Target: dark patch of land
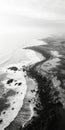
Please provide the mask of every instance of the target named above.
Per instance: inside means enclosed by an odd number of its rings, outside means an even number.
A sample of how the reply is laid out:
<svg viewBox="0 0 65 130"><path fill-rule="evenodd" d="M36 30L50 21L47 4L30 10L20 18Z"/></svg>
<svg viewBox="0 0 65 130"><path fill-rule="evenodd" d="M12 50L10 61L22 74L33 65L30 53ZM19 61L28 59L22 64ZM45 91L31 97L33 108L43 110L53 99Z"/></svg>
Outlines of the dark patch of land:
<svg viewBox="0 0 65 130"><path fill-rule="evenodd" d="M0 115L3 110L8 110L6 109L10 107L10 104L6 102L9 101L5 98L0 98Z"/></svg>
<svg viewBox="0 0 65 130"><path fill-rule="evenodd" d="M12 66L14 67L9 67L8 69L15 71L19 70L17 69L19 68Z"/></svg>
<svg viewBox="0 0 65 130"><path fill-rule="evenodd" d="M16 93L14 90L9 90L7 93L3 94L1 98L0 99L0 115L3 110L7 110L8 107L10 107L10 103L8 101L8 97L14 96Z"/></svg>
<svg viewBox="0 0 65 130"><path fill-rule="evenodd" d="M11 89L6 93L4 94L3 95L4 98L8 98L8 97L16 95L16 91L15 91Z"/></svg>
<svg viewBox="0 0 65 130"><path fill-rule="evenodd" d="M39 118L36 118L34 117L30 124L23 128L23 130L50 130L48 129L53 130L65 130L65 110L63 106L65 98L65 93L64 88L65 84L63 84L63 81L65 77L65 59L64 61L65 55L65 38L64 40L60 40L51 38L46 38L48 39L42 39L42 41L44 41L48 43L47 45L43 45L30 47L27 48L35 51L36 51L40 53L44 56L45 56L46 60L43 61L34 65L35 66L29 66L28 70L26 67L27 71L27 73L30 77L35 79L38 85L38 92L40 99L41 104L43 109L42 110L38 110L36 109L39 116L37 117ZM58 65L55 69L53 68L52 67L51 71L46 72L46 69L45 72L44 72L43 68L41 71L41 65L45 63L45 61L47 61L49 59L54 58L51 55L51 50L54 51L59 51L59 54L64 56L60 58L61 60L59 66ZM55 76L57 76L57 78L60 82L61 84L60 86L61 90L58 90L53 86L52 81L51 74ZM26 47L25 49L27 49ZM61 96L60 94L61 92ZM22 130L22 126L21 129ZM43 73L42 72L43 70ZM44 74L45 73L45 76Z"/></svg>
<svg viewBox="0 0 65 130"><path fill-rule="evenodd" d="M64 125L65 117L65 110L63 108L63 104L59 99L59 92L55 90L57 89L52 89L51 86L53 86L52 81L49 76L50 75L44 76L43 76L40 74L35 70L35 66L31 67L30 66L29 70L27 70L28 77L29 75L30 77L35 79L38 85L38 92L41 104L43 109L41 111L39 108L42 107L38 105L38 109L36 107L37 114L38 112L38 116L37 118L35 117L34 116L30 124L24 127L23 130L50 130L48 129L53 130L51 129L56 130L62 130L63 127L63 130L65 129L65 123ZM20 129L22 130L22 128Z"/></svg>

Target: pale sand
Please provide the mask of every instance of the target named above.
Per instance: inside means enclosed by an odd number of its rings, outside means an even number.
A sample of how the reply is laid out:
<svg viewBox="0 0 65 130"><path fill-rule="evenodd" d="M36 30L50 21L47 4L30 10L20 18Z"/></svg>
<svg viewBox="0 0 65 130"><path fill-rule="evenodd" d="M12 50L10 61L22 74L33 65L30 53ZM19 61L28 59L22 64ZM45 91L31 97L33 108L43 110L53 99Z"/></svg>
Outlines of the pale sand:
<svg viewBox="0 0 65 130"><path fill-rule="evenodd" d="M58 51L51 51L51 54L55 57L62 57L62 55L60 55Z"/></svg>
<svg viewBox="0 0 65 130"><path fill-rule="evenodd" d="M59 65L61 60L57 57L52 58L54 59L50 59L46 61L46 62L41 65L41 69L45 71L48 71L52 69L53 68L54 68Z"/></svg>

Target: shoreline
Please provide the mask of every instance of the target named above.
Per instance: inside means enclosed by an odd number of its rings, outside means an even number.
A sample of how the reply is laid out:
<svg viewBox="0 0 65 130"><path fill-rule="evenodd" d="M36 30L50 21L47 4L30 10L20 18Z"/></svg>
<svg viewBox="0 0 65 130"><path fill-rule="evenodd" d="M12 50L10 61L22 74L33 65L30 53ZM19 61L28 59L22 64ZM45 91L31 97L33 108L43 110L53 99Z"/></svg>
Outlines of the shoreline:
<svg viewBox="0 0 65 130"><path fill-rule="evenodd" d="M12 97L13 96L9 97L8 96L8 100L10 104L10 106L6 111L5 109L5 113L6 112L4 116L3 113L4 111L2 111L0 117L0 119L4 120L3 121L0 125L0 129L3 130L10 125L10 123L14 120L17 115L19 111L22 107L23 105L23 101L26 94L27 88L27 86L25 76L23 70L22 72L23 65L34 64L40 61L40 58L36 55L35 51L28 50L26 51L27 53L28 58L29 56L30 61L29 62L25 62L17 64L13 64L12 66L12 64L8 66L2 67L1 69L3 73L4 73L4 72L9 74L9 77L7 78L12 78L16 80L18 81L19 80L20 83L21 81L18 77L18 80L17 80L17 76L19 76L20 73L20 78L22 78L22 86L21 87L17 86L18 87L15 86L11 87L13 86L9 86L6 84L6 80L1 83L3 83L5 88L10 90L11 89L16 90L16 92L21 92L22 90L22 95L16 95ZM10 70L6 69L9 67L11 67L14 66L18 67L19 70L15 71L17 72ZM31 108L31 115L33 112L33 108ZM14 106L14 110L12 112L11 108L13 108L13 106ZM14 100L16 102L15 105L14 105L13 104ZM24 88L22 88L23 85ZM13 83L12 85L14 85ZM11 114L11 118L10 116Z"/></svg>

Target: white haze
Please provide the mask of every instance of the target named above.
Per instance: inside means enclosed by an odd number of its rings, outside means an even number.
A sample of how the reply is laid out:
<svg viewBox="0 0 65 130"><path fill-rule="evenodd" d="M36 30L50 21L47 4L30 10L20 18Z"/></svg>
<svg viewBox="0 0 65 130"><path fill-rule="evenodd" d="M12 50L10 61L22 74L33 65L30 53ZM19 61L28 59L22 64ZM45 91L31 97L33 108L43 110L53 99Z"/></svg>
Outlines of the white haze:
<svg viewBox="0 0 65 130"><path fill-rule="evenodd" d="M61 34L65 33L65 1L63 0L0 0L0 57L4 56L5 58L9 57L9 53L12 53L12 51L20 47L23 47L25 43L26 44L30 44L32 40L46 37L47 36L55 34Z"/></svg>

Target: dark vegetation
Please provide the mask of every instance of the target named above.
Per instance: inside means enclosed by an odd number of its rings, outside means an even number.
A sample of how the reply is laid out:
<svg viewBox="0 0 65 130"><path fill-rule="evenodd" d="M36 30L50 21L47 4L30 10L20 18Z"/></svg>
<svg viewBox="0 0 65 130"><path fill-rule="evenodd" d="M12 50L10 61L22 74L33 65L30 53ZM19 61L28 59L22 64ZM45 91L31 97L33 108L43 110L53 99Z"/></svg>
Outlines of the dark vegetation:
<svg viewBox="0 0 65 130"><path fill-rule="evenodd" d="M55 93L53 93L53 90L51 88L52 83L51 79L47 76L48 77L43 76L36 71L34 66L32 67L30 67L29 70L27 70L28 77L29 75L30 77L35 79L38 85L38 92L41 104L43 109L41 110L36 108L35 110L36 110L39 116L37 117L33 117L32 121L31 122L31 123L22 129L25 130L50 130L48 129L53 130L51 129L56 130L62 130L61 128L63 117L63 112L65 115L65 111L64 111L62 103L59 101L58 93L59 95L59 93L55 91ZM40 107L39 105L38 107Z"/></svg>

